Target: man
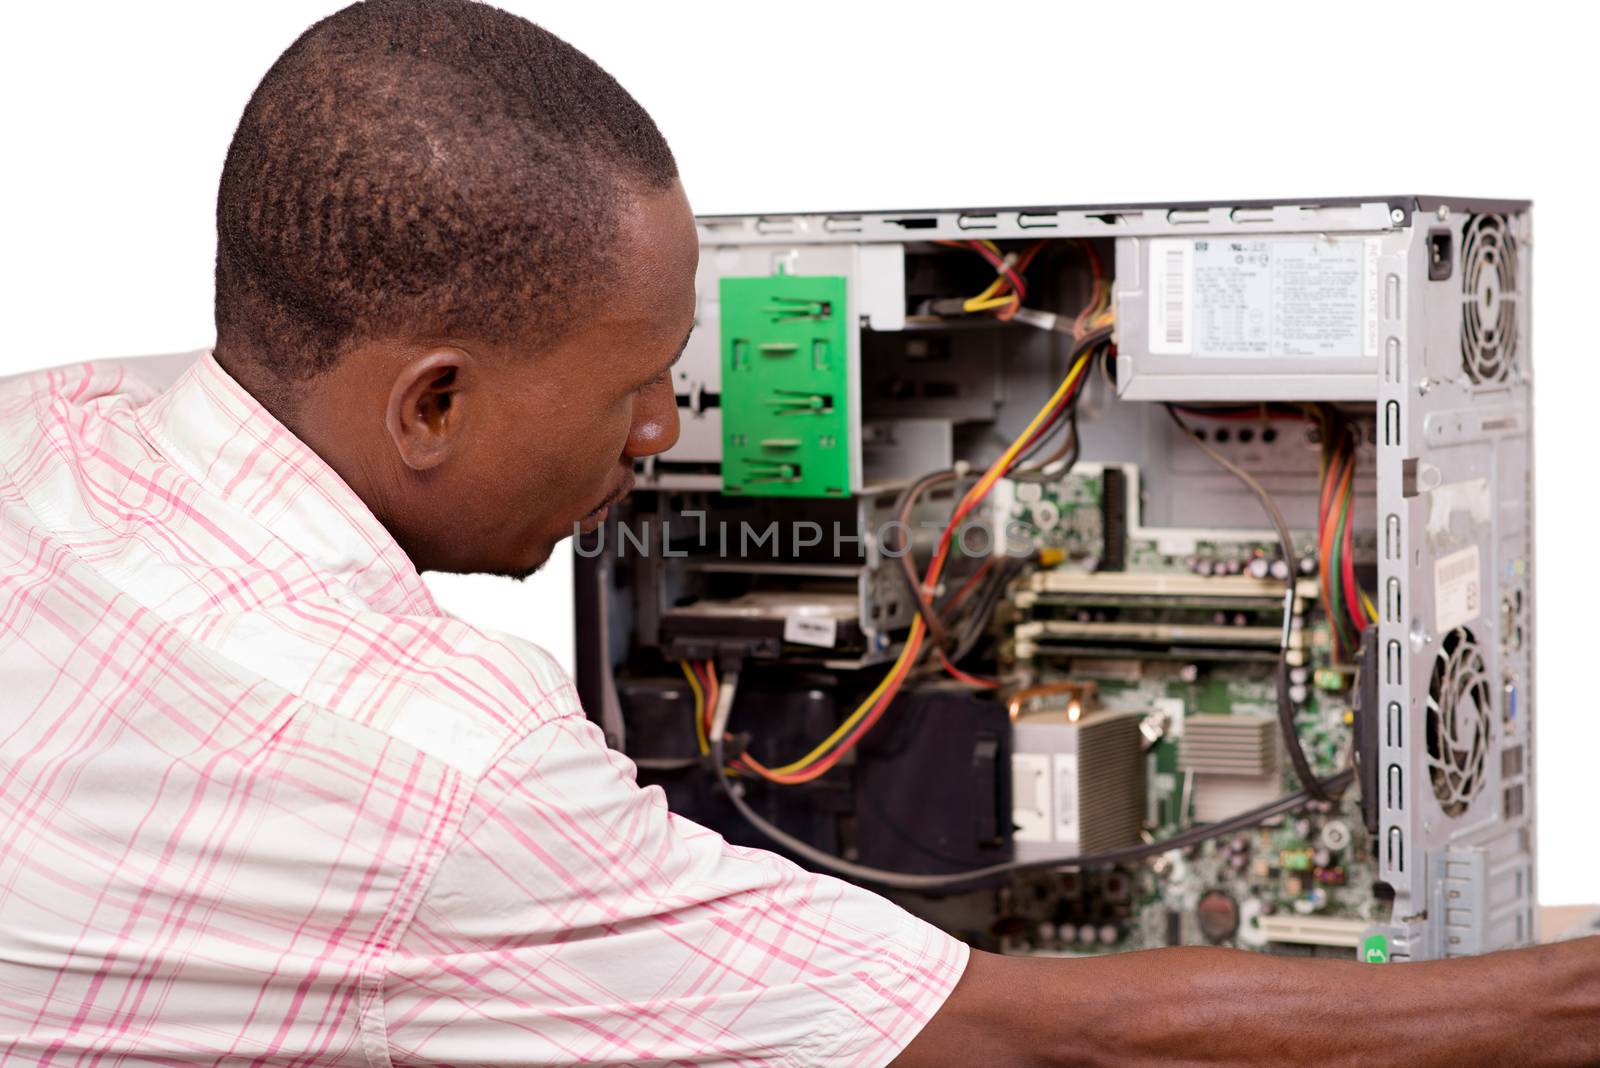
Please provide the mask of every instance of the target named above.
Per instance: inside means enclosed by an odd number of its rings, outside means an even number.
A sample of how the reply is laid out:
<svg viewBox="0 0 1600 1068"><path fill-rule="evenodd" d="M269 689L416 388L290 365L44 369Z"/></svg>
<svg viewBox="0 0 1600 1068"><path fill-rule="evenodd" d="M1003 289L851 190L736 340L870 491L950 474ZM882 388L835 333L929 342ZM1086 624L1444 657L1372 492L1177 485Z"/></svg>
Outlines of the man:
<svg viewBox="0 0 1600 1068"><path fill-rule="evenodd" d="M1194 948L1077 962L1007 959L972 951L867 892L744 849L671 815L583 716L569 682L540 650L440 614L417 575L423 569L528 575L576 525L594 526L630 486L632 462L671 447L678 430L668 371L694 321L695 228L667 145L640 106L582 54L521 19L461 0L370 0L316 24L277 61L250 101L229 151L219 194L215 348L160 396L89 366L0 386L0 1058L7 1064L1144 1064L1600 1064L1600 951L1591 941L1454 963L1348 967Z"/></svg>

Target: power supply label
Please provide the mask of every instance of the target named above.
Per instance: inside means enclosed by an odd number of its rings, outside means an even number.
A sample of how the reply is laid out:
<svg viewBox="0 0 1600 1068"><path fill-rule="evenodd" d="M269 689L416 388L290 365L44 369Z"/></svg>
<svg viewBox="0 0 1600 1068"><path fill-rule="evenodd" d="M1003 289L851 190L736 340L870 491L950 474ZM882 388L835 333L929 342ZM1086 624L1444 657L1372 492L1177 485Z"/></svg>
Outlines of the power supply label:
<svg viewBox="0 0 1600 1068"><path fill-rule="evenodd" d="M1149 243L1149 350L1152 354L1223 358L1355 358L1376 356L1378 335L1378 237L1156 239Z"/></svg>

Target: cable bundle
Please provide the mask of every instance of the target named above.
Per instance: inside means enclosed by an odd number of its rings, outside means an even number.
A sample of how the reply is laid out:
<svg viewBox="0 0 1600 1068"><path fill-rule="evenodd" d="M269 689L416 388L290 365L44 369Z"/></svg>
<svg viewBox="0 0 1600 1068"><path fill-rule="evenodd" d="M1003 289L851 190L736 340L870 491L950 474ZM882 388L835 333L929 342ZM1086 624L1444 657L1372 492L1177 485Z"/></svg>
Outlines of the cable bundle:
<svg viewBox="0 0 1600 1068"><path fill-rule="evenodd" d="M1378 617L1369 597L1358 586L1354 570L1353 531L1354 476L1356 465L1359 428L1333 409L1321 406L1311 410L1321 428L1323 445L1318 520L1319 591L1329 620L1333 662L1344 662L1359 646L1361 633Z"/></svg>

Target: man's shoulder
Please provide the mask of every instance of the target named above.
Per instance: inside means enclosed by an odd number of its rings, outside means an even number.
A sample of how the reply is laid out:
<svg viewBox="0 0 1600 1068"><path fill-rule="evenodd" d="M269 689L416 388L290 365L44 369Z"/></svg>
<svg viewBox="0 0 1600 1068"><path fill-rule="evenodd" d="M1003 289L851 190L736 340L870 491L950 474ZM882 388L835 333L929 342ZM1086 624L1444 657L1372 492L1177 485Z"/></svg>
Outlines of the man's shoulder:
<svg viewBox="0 0 1600 1068"><path fill-rule="evenodd" d="M244 611L174 621L212 651L317 707L389 735L476 778L535 729L554 720L583 715L571 678L544 648L515 636L481 628L449 616L387 615L320 596L257 606Z"/></svg>
<svg viewBox="0 0 1600 1068"><path fill-rule="evenodd" d="M97 359L66 364L0 377L0 410L11 424L14 418L31 412L47 421L50 413L114 402L135 406L148 402L183 369L199 358L200 352L185 352L159 356Z"/></svg>

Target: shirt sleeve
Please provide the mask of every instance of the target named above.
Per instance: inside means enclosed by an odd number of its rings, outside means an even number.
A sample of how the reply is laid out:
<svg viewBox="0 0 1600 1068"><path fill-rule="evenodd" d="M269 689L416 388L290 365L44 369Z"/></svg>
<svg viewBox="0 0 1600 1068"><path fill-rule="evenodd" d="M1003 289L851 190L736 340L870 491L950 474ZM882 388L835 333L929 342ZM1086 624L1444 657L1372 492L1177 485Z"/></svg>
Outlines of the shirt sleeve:
<svg viewBox="0 0 1600 1068"><path fill-rule="evenodd" d="M580 715L542 724L484 775L450 849L390 962L383 989L389 1045L395 1064L509 1065L602 1064L877 1065L891 1061L941 1005L967 965L967 947L875 894L829 877L812 874L770 853L731 846L719 836L668 811L660 788L637 786L631 761L607 748L598 729Z"/></svg>

